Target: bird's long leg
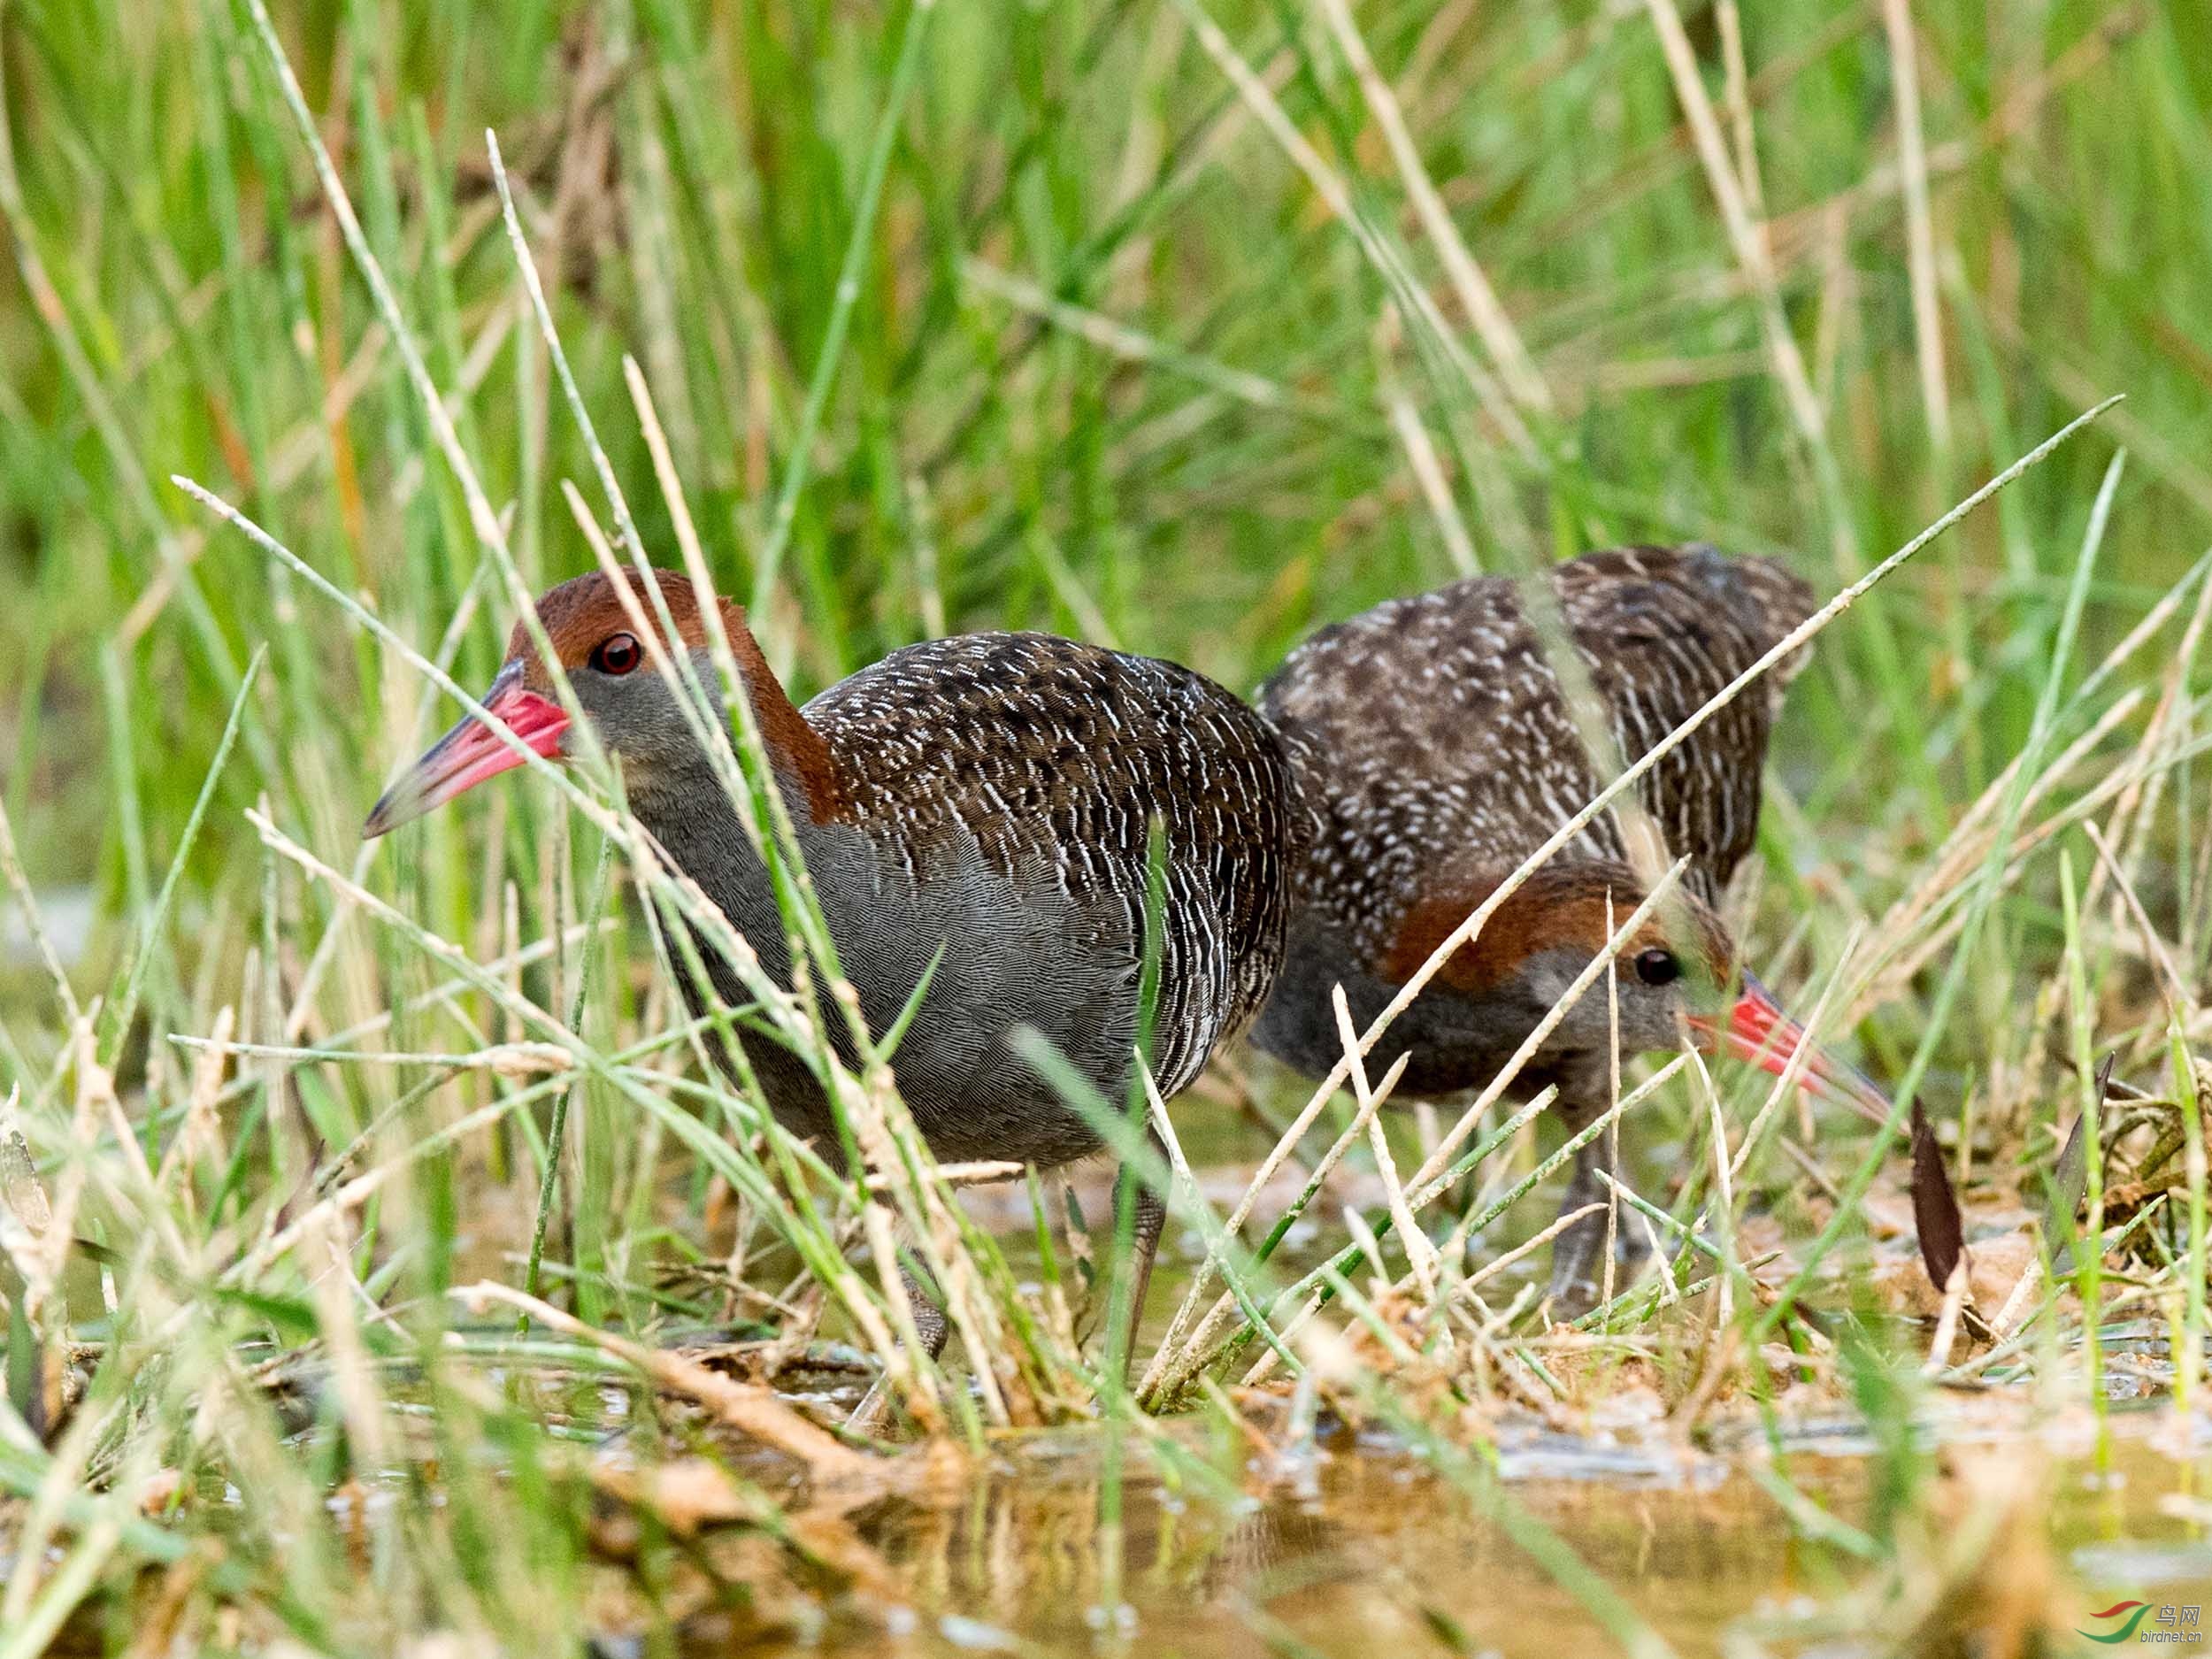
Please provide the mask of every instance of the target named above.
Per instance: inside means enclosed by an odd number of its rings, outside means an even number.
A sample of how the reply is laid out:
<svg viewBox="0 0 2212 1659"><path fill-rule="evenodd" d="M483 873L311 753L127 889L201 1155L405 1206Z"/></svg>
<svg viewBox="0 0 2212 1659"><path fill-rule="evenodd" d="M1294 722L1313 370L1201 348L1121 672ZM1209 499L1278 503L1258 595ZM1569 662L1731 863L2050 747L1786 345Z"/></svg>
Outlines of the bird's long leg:
<svg viewBox="0 0 2212 1659"><path fill-rule="evenodd" d="M1130 1257L1129 1317L1118 1358L1122 1378L1127 1379L1166 1213L1164 1198L1141 1182L1131 1166L1125 1164L1118 1172L1108 1217L1118 1219L1122 1198L1130 1182L1135 1185ZM1112 1300L1111 1280L1102 1275L1091 1295L1077 1334L1079 1341L1087 1344L1106 1324ZM1161 1164L1167 1163L1165 1149L1156 1134L1149 1143ZM1118 1273L1124 1268L1115 1261L1110 1270Z"/></svg>
<svg viewBox="0 0 2212 1659"><path fill-rule="evenodd" d="M1594 1306L1601 1289L1603 1258L1608 1233L1608 1215L1601 1210L1587 1215L1559 1234L1554 1241L1550 1294L1556 1313L1575 1317ZM1561 1202L1562 1216L1594 1203L1604 1204L1614 1195L1599 1175L1613 1176L1617 1168L1617 1135L1610 1132L1599 1134L1576 1153L1573 1175ZM1616 1255L1623 1271L1616 1275L1617 1291L1635 1280L1650 1253L1649 1235L1624 1215L1616 1231ZM1571 1134L1579 1132L1597 1116L1601 1108L1563 1105L1558 1110Z"/></svg>
<svg viewBox="0 0 2212 1659"><path fill-rule="evenodd" d="M1130 1277L1127 1321L1119 1354L1116 1359L1121 1379L1127 1380L1167 1210L1164 1197L1140 1179L1133 1166L1125 1164L1117 1178L1113 1213L1118 1217L1124 1183L1136 1182L1130 1258L1127 1268ZM1164 1164L1166 1161L1164 1150L1156 1134L1151 1144Z"/></svg>
<svg viewBox="0 0 2212 1659"><path fill-rule="evenodd" d="M899 1265L900 1279L909 1302L923 1353L932 1363L941 1357L949 1333L949 1320L933 1292L902 1260ZM891 1407L887 1372L879 1372L864 1397L847 1420L848 1429L873 1437L887 1426Z"/></svg>

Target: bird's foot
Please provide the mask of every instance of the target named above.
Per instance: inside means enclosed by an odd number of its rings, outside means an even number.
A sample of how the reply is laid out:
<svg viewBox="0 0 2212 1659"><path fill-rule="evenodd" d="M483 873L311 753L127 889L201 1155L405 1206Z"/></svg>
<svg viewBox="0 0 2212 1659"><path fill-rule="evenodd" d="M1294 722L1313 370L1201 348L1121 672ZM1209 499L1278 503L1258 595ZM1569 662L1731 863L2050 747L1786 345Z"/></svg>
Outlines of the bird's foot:
<svg viewBox="0 0 2212 1659"><path fill-rule="evenodd" d="M1599 1214L1589 1216L1561 1233L1555 1240L1548 1293L1553 1318L1566 1323L1594 1310L1605 1294L1602 1273L1608 1217ZM1653 1238L1635 1216L1622 1213L1615 1231L1612 1294L1617 1296L1640 1280L1655 1261L1666 1262L1664 1249L1655 1251Z"/></svg>
<svg viewBox="0 0 2212 1659"><path fill-rule="evenodd" d="M923 1354L932 1363L941 1357L951 1328L948 1317L929 1287L902 1263L899 1271ZM879 1439L892 1423L893 1394L887 1367L879 1372L864 1398L847 1419L846 1427L853 1432Z"/></svg>

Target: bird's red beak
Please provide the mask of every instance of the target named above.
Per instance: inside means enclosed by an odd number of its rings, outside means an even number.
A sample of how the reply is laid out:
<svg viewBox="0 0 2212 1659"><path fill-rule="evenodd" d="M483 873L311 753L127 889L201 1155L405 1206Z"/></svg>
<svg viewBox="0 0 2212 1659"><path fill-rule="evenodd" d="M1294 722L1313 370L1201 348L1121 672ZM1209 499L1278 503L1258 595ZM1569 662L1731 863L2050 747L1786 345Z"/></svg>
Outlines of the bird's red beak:
<svg viewBox="0 0 2212 1659"><path fill-rule="evenodd" d="M1893 1103L1879 1088L1852 1066L1812 1043L1803 1028L1781 1009L1763 986L1747 974L1743 976L1740 995L1727 1017L1724 1031L1716 1018L1693 1015L1686 1019L1701 1052L1724 1051L1778 1077L1782 1075L1801 1047L1809 1050L1799 1075L1800 1085L1816 1096L1847 1106L1874 1122L1886 1122Z"/></svg>
<svg viewBox="0 0 2212 1659"><path fill-rule="evenodd" d="M523 757L472 714L454 726L434 744L377 802L363 827L364 839L372 839L422 815L489 778L523 764ZM483 708L536 754L551 759L561 754L561 740L571 721L558 704L523 687L519 663L503 669L483 700Z"/></svg>

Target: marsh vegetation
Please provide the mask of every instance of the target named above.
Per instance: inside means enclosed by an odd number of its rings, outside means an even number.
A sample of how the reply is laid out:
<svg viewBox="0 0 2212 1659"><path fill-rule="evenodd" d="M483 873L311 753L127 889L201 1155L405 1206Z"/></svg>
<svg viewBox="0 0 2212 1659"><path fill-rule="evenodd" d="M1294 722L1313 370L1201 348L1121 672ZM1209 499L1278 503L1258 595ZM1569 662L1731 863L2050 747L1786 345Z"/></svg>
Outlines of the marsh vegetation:
<svg viewBox="0 0 2212 1659"><path fill-rule="evenodd" d="M0 11L0 1658L67 1653L1417 1652L2058 1653L2109 1605L2205 1600L2206 974L2212 950L2210 356L2212 13L2125 0L1311 5L696 3L19 0ZM801 694L921 637L1034 627L1177 659L1247 692L1310 630L1392 595L1627 542L1696 540L1778 557L1832 595L1770 757L1759 846L1728 918L1759 975L1894 1095L1878 1128L1731 1065L1631 1064L1621 1205L1671 1261L1569 1325L1548 1319L1540 1245L1565 1156L1556 1128L1502 1100L1399 1112L1233 1049L1174 1109L1168 1253L1143 1309L1114 1306L1109 1171L972 1186L932 1164L879 1056L838 1061L833 975L759 1011L834 1085L864 1156L847 1179L715 1072L666 964L695 902L641 847L603 769L511 780L366 847L360 821L385 781L495 670L520 596L632 550L710 573ZM905 1343L897 1245L942 1287L957 1335L938 1365ZM1929 1279L1932 1187L1956 1194L1960 1271ZM886 1366L901 1411L880 1438L839 1426ZM1092 1104L1114 1143L1144 1156L1141 1098ZM1137 1324L1131 1386L1077 1332Z"/></svg>

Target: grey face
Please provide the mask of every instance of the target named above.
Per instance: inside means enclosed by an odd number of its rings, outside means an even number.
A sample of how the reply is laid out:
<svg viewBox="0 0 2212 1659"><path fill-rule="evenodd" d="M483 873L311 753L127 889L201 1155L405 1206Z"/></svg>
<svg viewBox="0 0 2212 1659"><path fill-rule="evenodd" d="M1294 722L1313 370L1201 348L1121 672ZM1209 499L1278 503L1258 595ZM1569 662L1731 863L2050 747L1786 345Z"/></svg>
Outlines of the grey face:
<svg viewBox="0 0 2212 1659"><path fill-rule="evenodd" d="M1673 952L1655 948L1622 953L1610 991L1603 975L1593 982L1563 1018L1548 1045L1555 1049L1609 1050L1617 1006L1620 1048L1625 1053L1681 1049L1692 1041L1686 1023L1697 1010L1693 1002L1704 988ZM1526 959L1517 977L1516 987L1533 1024L1562 999L1591 963L1593 954L1570 946L1540 949Z"/></svg>
<svg viewBox="0 0 2212 1659"><path fill-rule="evenodd" d="M569 670L570 686L602 745L619 760L633 787L646 787L684 773L702 763L702 750L681 701L691 695L683 686L669 684L631 634L618 634L594 649L584 664ZM707 692L716 721L721 719L722 700L710 653L702 649L688 652L690 666Z"/></svg>

